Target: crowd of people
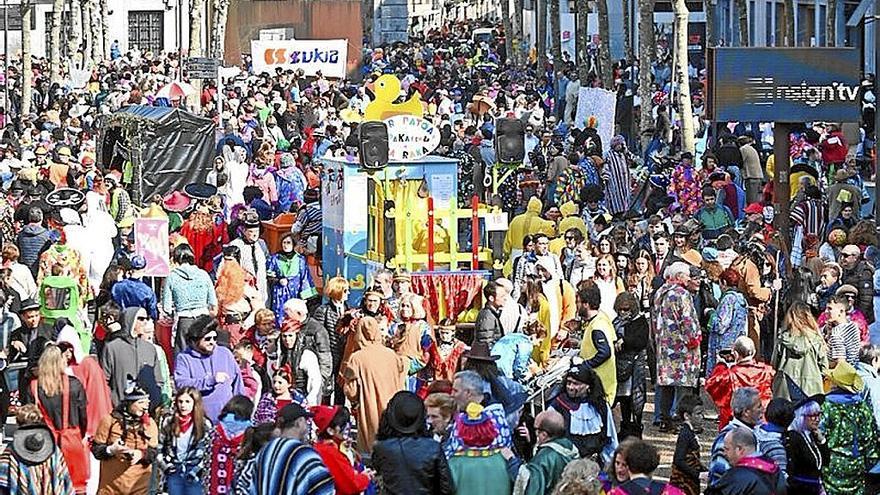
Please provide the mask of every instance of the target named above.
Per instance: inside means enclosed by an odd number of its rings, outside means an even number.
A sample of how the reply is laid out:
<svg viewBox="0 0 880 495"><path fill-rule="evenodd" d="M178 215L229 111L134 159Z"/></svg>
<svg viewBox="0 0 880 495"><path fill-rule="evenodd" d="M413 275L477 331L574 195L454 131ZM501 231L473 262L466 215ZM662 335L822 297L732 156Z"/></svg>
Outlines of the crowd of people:
<svg viewBox="0 0 880 495"><path fill-rule="evenodd" d="M84 87L49 82L46 60L35 60L33 75L8 65L11 100L3 115L0 211L0 335L0 418L15 417L11 439L0 454L0 493L80 494L500 494L779 494L788 492L839 495L880 493L880 329L875 310L880 304L880 240L875 222L861 207L870 200L864 180L872 178L874 78L867 76L861 92L864 121L854 134L833 123L805 123L792 132L791 198L774 198L770 124L704 122L699 92L693 105L705 148L699 155L683 149L668 69L660 60L653 70L654 130L643 142L633 127L639 113L637 60L614 63L614 87L619 99L615 137L603 144L593 120L575 122L578 88L602 84L595 71L585 82L567 55L559 69L509 63L500 27L488 41L469 41L473 23L450 25L403 44L364 49L361 84L291 71L253 74L246 59L240 75L204 87L197 104L155 96L179 72L177 55L113 51L111 59L97 65ZM383 74L397 74L407 101L415 94L442 135L437 153L459 160L458 198L503 206L510 224L499 246L507 265L486 281L474 309L435 322L431 308L439 302L416 292L412 273L384 268L372 275L360 300L352 300L348 279L322 275L321 159L356 152L358 118L374 96L370 84ZM217 122L217 152L207 181L133 201L131 168L115 158L97 163L100 117L132 104L187 107ZM167 218L171 268L168 277L151 277L132 230L137 218ZM523 120L525 159L503 183L488 188L495 162L495 118ZM677 437L668 480L654 479L662 452L643 438L646 426ZM261 223L288 212L297 219L270 250ZM776 203L791 204L792 239L776 230ZM535 379L564 365L559 383L535 396ZM30 114L21 114L21 77L34 80ZM699 435L712 428L710 456L702 455ZM653 416L645 415L653 391Z"/></svg>

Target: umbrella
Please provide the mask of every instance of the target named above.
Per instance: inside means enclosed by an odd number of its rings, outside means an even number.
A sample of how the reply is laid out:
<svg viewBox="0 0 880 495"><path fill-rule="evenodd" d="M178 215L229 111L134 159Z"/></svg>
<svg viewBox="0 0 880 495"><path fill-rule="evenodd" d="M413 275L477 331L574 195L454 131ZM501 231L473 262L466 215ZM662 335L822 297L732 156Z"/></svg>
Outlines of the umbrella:
<svg viewBox="0 0 880 495"><path fill-rule="evenodd" d="M197 93L196 88L189 84L181 81L172 81L172 82L164 86L156 93L156 97L161 98L165 98L172 100L180 99Z"/></svg>

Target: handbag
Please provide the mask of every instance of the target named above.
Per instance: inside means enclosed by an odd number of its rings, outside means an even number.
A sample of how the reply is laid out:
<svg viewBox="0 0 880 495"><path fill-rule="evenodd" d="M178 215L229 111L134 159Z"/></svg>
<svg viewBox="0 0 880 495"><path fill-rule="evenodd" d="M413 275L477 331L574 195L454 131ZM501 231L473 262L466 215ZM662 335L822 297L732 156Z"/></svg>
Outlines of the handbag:
<svg viewBox="0 0 880 495"><path fill-rule="evenodd" d="M56 429L50 420L50 416L39 398L37 387L37 379L31 382L32 394L37 405L46 419L46 423L52 432L67 464L73 486L78 491L85 490L89 477L90 460L87 448L78 426L68 426L70 408L69 377L64 377L62 384L62 423L60 429Z"/></svg>

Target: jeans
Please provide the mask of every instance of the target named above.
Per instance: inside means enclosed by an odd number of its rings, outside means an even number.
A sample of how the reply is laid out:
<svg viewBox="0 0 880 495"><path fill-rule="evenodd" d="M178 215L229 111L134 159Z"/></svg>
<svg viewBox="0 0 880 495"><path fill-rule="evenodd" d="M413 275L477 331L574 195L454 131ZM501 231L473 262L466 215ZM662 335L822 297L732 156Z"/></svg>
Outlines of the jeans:
<svg viewBox="0 0 880 495"><path fill-rule="evenodd" d="M655 411L654 416L655 420L670 420L675 414L677 406L682 397L690 393L689 387L673 386L658 386L655 390Z"/></svg>
<svg viewBox="0 0 880 495"><path fill-rule="evenodd" d="M202 484L197 481L187 481L183 475L179 473L173 473L166 478L167 490L168 495L204 495L204 490Z"/></svg>

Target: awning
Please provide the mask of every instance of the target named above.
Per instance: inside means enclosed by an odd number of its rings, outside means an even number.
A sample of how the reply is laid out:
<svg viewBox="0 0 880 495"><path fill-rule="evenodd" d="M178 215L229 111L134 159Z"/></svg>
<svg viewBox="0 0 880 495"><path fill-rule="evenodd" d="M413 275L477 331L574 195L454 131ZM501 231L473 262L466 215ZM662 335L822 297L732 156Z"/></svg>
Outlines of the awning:
<svg viewBox="0 0 880 495"><path fill-rule="evenodd" d="M853 12L851 16L848 20L846 24L847 27L854 27L859 25L862 21L866 14L866 13L870 12L874 4L874 0L861 0L858 6Z"/></svg>

